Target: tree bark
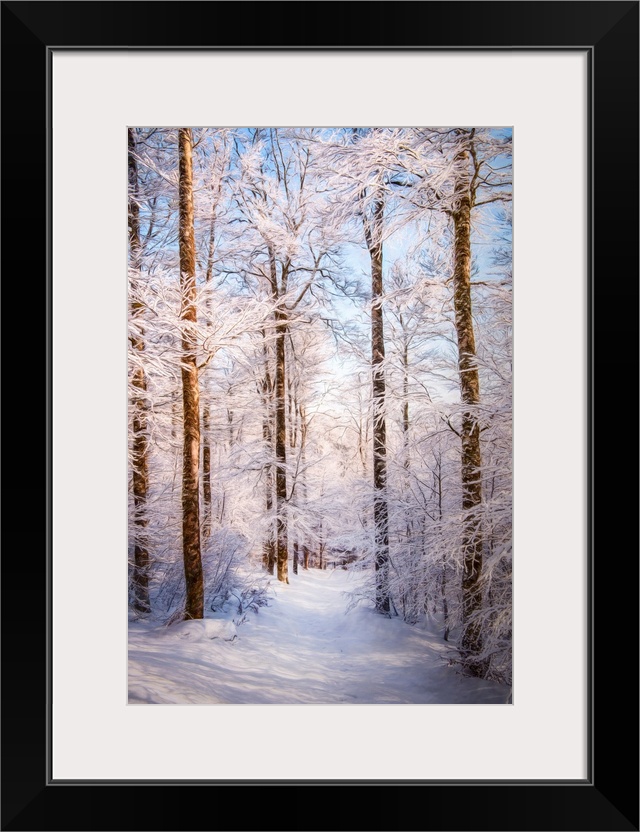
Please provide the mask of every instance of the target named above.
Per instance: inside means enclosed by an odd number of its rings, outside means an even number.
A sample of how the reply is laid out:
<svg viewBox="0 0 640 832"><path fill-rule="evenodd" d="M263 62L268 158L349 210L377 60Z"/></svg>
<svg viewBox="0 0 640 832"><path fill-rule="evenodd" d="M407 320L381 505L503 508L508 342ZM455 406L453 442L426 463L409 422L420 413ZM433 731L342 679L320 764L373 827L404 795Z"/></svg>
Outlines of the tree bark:
<svg viewBox="0 0 640 832"><path fill-rule="evenodd" d="M373 456L374 515L375 538L376 608L379 612L388 613L390 609L389 586L389 556L388 511L386 488L387 482L385 398L385 374L384 367L385 351L382 303L383 285L383 264L382 227L384 207L383 197L374 200L372 217L366 234L371 264L372 292L371 325L372 368Z"/></svg>
<svg viewBox="0 0 640 832"><path fill-rule="evenodd" d="M462 403L470 408L463 411L461 431L462 457L462 505L465 518L463 532L462 622L463 628L461 643L463 661L470 675L481 677L486 673L485 663L477 658L482 650L482 634L479 614L482 606L481 580L483 547L480 508L482 501L480 428L475 407L480 403L480 390L471 302L471 218L472 198L468 174L461 174L456 185L456 208L453 213L454 231L454 301L461 397ZM460 161L466 166L467 152L463 151Z"/></svg>
<svg viewBox="0 0 640 832"><path fill-rule="evenodd" d="M135 529L133 583L133 608L140 613L150 613L149 584L149 555L146 534L148 519L146 512L148 485L148 447L146 401L147 389L146 376L143 367L138 367L133 370L132 385L136 392L131 404L132 408L133 435L132 458L132 481L135 517L134 522ZM131 267L139 274L141 263L141 253L138 190L138 174L135 153L135 136L133 128L128 128L128 155L129 195L128 210L130 257ZM144 352L143 328L139 325L136 333L130 337L133 349L139 352ZM143 311L140 303L132 299L130 307L130 316L132 321L139 319Z"/></svg>
<svg viewBox="0 0 640 832"><path fill-rule="evenodd" d="M269 367L269 358L266 335L263 329L262 334L263 341L264 373L262 384L263 416L263 440L269 459L265 466L265 506L268 519L267 533L263 545L263 565L269 574L274 575L276 556L272 514L273 508L273 479L271 457L273 450L272 410L271 404L273 391L272 382Z"/></svg>
<svg viewBox="0 0 640 832"><path fill-rule="evenodd" d="M299 391L295 371L295 352L292 337L289 333L289 342L291 346L288 362L288 418L289 446L292 459L298 454L298 462L295 467L296 473L291 486L289 497L289 503L292 507L293 517L289 517L289 536L292 540L292 570L294 575L299 574L299 567L301 547L298 521L301 500L304 496L303 491L304 487L302 481L304 474L300 469L300 462L302 458L305 436L305 429L302 424L303 407L299 402Z"/></svg>
<svg viewBox="0 0 640 832"><path fill-rule="evenodd" d="M288 583L288 534L286 514L287 485L286 468L286 418L285 395L285 351L286 323L281 312L276 310L276 350L275 395L276 402L275 413L276 429L275 433L276 467L276 522L277 576L279 581Z"/></svg>
<svg viewBox="0 0 640 832"><path fill-rule="evenodd" d="M301 402L299 408L300 423L301 457L301 500L305 513L307 510L307 505L308 495L306 473L306 450L307 432L306 409ZM303 561L303 569L308 571L309 565L310 552L307 540L307 536L305 535L302 545Z"/></svg>
<svg viewBox="0 0 640 832"><path fill-rule="evenodd" d="M210 432L211 428L210 421L210 411L209 404L205 403L203 409L203 417L202 421L203 433L202 469L203 487L203 515L202 532L204 538L209 538L211 531L212 504L211 495L211 459Z"/></svg>
<svg viewBox="0 0 640 832"><path fill-rule="evenodd" d="M402 352L401 356L403 376L402 389L402 424L404 481L403 485L404 495L408 495L410 488L410 459L409 436L410 423L409 408L409 336L406 330L401 312L399 318L402 334ZM412 514L407 508L408 504L407 496L403 496L405 520L405 535L407 554L411 556L413 532Z"/></svg>
<svg viewBox="0 0 640 832"><path fill-rule="evenodd" d="M443 611L443 619L444 631L443 635L444 641L448 641L449 635L449 617L447 591L446 560L443 553L441 565L441 592ZM443 497L442 486L442 458L440 454L436 460L436 469L433 474L438 500L438 520L440 534L442 530L443 510L442 501Z"/></svg>
<svg viewBox="0 0 640 832"><path fill-rule="evenodd" d="M399 320L402 330L402 335L403 339L402 350L403 389L402 422L403 448L404 453L403 464L405 471L409 471L410 466L409 453L409 429L410 425L409 414L409 354L408 337L404 327L403 317L400 313Z"/></svg>
<svg viewBox="0 0 640 832"><path fill-rule="evenodd" d="M202 532L204 538L208 538L211 531L212 508L211 485L211 457L210 434L210 407L205 385L205 399L203 407L203 413L202 426L203 430L202 443L203 448L202 453L203 460L202 464L203 514ZM205 281L208 288L211 284L213 267L215 232L215 207L212 212L210 224ZM210 307L207 323L207 328L211 327L210 318ZM210 295L207 296L207 304L209 304Z"/></svg>
<svg viewBox="0 0 640 832"><path fill-rule="evenodd" d="M182 341L183 433L182 521L184 567L186 587L185 619L200 619L204 617L204 594L200 539L199 486L200 425L196 325L196 265L194 219L192 157L192 132L190 128L180 128L178 132L179 146L179 239Z"/></svg>
<svg viewBox="0 0 640 832"><path fill-rule="evenodd" d="M286 513L287 493L286 458L286 369L285 346L287 327L286 313L281 306L281 296L286 294L287 265L282 263L281 292L278 287L275 257L271 249L269 253L271 275L272 291L275 303L275 330L276 334L275 347L275 441L276 463L276 551L277 577L279 581L288 583L288 534Z"/></svg>

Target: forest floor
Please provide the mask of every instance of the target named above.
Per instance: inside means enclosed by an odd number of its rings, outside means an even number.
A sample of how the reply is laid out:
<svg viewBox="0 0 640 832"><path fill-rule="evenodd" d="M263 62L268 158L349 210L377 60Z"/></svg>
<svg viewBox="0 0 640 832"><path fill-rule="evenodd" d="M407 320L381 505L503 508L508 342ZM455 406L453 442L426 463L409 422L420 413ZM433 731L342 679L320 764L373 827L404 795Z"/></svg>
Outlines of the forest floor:
<svg viewBox="0 0 640 832"><path fill-rule="evenodd" d="M362 605L347 611L349 596L362 578L358 573L339 569L331 571L310 570L291 578L291 585L277 585L268 607L248 613L246 622L237 628L230 619L213 618L179 623L168 627L145 621L129 623L129 703L250 703L254 704L403 703L407 704L506 703L510 690L496 683L464 677L446 663L451 647L438 635L421 628L410 626L398 618L387 618Z"/></svg>

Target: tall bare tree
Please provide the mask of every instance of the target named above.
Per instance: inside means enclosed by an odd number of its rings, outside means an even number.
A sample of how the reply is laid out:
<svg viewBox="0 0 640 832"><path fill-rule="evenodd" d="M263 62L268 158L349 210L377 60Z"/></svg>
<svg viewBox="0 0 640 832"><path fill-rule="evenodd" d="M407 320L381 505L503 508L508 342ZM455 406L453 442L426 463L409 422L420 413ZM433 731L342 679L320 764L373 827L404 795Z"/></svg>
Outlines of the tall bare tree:
<svg viewBox="0 0 640 832"><path fill-rule="evenodd" d="M461 398L463 405L469 407L463 410L460 434L462 449L462 503L465 519L462 542L463 554L462 600L463 604L463 631L461 645L463 657L468 670L472 675L483 676L485 672L484 662L478 658L482 650L482 629L479 615L482 605L481 585L483 546L480 508L482 503L482 465L480 441L480 429L477 407L480 402L480 388L471 300L471 212L474 196L470 166L473 137L472 133L468 145L463 147L455 158L457 170L452 213L454 232L454 261L453 288Z"/></svg>
<svg viewBox="0 0 640 832"><path fill-rule="evenodd" d="M192 156L193 140L191 128L180 128L178 132L179 154L179 245L182 335L181 341L182 353L183 429L184 435L183 454L182 499L183 556L186 587L185 619L199 619L204 617L204 595L200 532L199 491L200 417L196 326L197 322L196 255L195 247Z"/></svg>
<svg viewBox="0 0 640 832"><path fill-rule="evenodd" d="M207 396L204 403L202 422L202 458L203 502L203 518L202 531L205 538L210 535L211 527L212 502L211 497L211 456L210 433L211 425L209 400ZM211 212L205 279L206 286L210 288L212 279L214 256L215 230L215 215L216 205L214 201ZM211 327L211 310L208 308L207 323L207 328ZM207 296L207 302L210 302L210 292Z"/></svg>
<svg viewBox="0 0 640 832"><path fill-rule="evenodd" d="M267 521L267 529L265 539L263 543L263 566L272 576L275 570L276 556L275 540L273 526L273 475L271 459L273 440L273 408L272 404L273 394L273 383L271 378L269 352L265 329L263 327L262 336L264 364L263 373L259 386L263 409L262 426L262 436L266 452L268 456L264 467L265 479L265 506Z"/></svg>
<svg viewBox="0 0 640 832"><path fill-rule="evenodd" d="M482 595L483 548L482 509L482 462L479 415L481 399L471 291L472 237L472 210L480 206L510 199L510 142L491 136L489 131L464 128L441 130L416 130L421 150L403 156L403 162L408 162L412 174L398 178L399 184L413 192L410 201L430 210L441 210L449 217L453 227L453 295L458 356L458 371L462 412L461 426L458 432L461 442L461 472L463 521L462 540L462 633L460 650L464 666L471 675L482 677L487 673L487 661L483 658ZM411 161L420 159L417 171ZM503 163L495 162L502 156Z"/></svg>
<svg viewBox="0 0 640 832"><path fill-rule="evenodd" d="M275 485L276 507L276 567L278 580L288 584L288 527L286 515L287 505L286 402L286 369L285 342L287 331L287 313L282 300L287 292L287 281L290 264L288 257L281 265L280 283L278 281L277 268L273 248L269 245L270 279L275 311L275 378L274 383L275 405L275 446L276 464Z"/></svg>
<svg viewBox="0 0 640 832"><path fill-rule="evenodd" d="M291 141L287 151L283 150L282 138L278 129L266 131L255 130L252 147L261 149L259 164L256 158L246 166L244 188L240 191L242 212L261 240L259 248L266 257L266 263L252 265L259 270L267 284L273 311L274 362L273 385L273 437L275 449L275 558L277 579L282 582L288 583L288 515L286 393L286 339L292 317L319 273L323 252L315 253L310 242L309 212L314 195L307 192L310 150ZM308 279L300 286L301 273L309 274Z"/></svg>
<svg viewBox="0 0 640 832"><path fill-rule="evenodd" d="M135 516L134 521L135 530L133 584L133 606L138 612L145 613L150 612L149 587L149 555L146 537L148 521L146 514L148 483L148 446L146 406L147 382L143 365L134 366L131 383L135 391L131 404L133 431L132 456L132 481ZM128 214L130 258L131 267L137 279L141 266L141 252L138 174L136 155L136 142L134 128L128 128L128 164L129 186ZM130 315L133 330L130 339L133 350L139 353L144 351L144 330L141 320L143 307L135 292L131 292Z"/></svg>
<svg viewBox="0 0 640 832"><path fill-rule="evenodd" d="M223 196L223 183L230 159L228 138L225 131L221 131L213 142L213 149L209 163L210 169L210 186L208 190L211 202L206 231L206 257L205 280L206 302L205 308L206 320L206 343L211 335L213 310L211 303L212 295L211 291L216 250L216 240L218 212ZM202 533L204 540L210 536L212 520L211 457L211 407L205 378L202 378L202 504Z"/></svg>
<svg viewBox="0 0 640 832"><path fill-rule="evenodd" d="M387 494L387 449L385 403L385 350L382 300L383 294L383 244L382 240L384 209L384 196L380 190L372 200L370 215L363 211L364 231L371 264L371 341L373 470L375 545L376 597L375 603L378 611L388 613L390 609L389 584L389 528Z"/></svg>

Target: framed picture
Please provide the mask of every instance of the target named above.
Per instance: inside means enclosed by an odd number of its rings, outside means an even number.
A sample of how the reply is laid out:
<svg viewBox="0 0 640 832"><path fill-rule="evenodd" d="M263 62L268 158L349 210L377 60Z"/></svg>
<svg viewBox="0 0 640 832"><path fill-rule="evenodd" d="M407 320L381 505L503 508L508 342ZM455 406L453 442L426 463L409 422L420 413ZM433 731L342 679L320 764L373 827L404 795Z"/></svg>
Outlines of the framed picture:
<svg viewBox="0 0 640 832"><path fill-rule="evenodd" d="M29 470L18 474L27 490L47 460L46 534L21 557L4 557L3 829L58 829L305 828L638 830L638 766L620 762L618 747L630 743L637 761L637 559L625 518L636 513L616 476L615 460L629 457L626 445L612 452L612 427L628 423L624 404L612 406L611 384L629 385L629 308L637 303L637 137L638 91L638 3L346 3L337 8L324 2L292 7L277 3L6 3L2 3L5 125L16 125L16 153L5 150L5 240L25 240L21 247L5 246L5 275L28 270L46 303L46 337L34 364L47 370L47 443ZM329 126L451 124L512 127L514 151L514 331L515 409L514 702L501 708L474 705L323 705L129 706L126 694L126 598L122 590L122 551L126 544L126 314L126 128L133 125ZM338 818L334 797L343 788L352 789L358 818ZM243 24L220 27L220 13ZM270 810L269 802L285 798L287 809Z"/></svg>

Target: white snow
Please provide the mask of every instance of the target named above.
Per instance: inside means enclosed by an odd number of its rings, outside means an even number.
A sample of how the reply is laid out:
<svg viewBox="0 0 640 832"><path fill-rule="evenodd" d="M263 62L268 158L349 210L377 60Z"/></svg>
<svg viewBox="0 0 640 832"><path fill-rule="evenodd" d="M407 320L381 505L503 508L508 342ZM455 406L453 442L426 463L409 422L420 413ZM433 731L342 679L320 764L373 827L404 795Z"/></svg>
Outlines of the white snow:
<svg viewBox="0 0 640 832"><path fill-rule="evenodd" d="M339 569L322 571L313 569L291 577L291 585L278 584L269 606L249 615L238 629L232 621L214 618L180 623L167 627L140 621L129 624L129 702L138 704L175 703L213 704L217 703L254 704L403 703L407 704L506 703L511 690L496 683L462 676L447 662L450 646L437 635L409 625L398 618L389 619L362 605L347 612L348 595L362 578L358 573Z"/></svg>
<svg viewBox="0 0 640 832"><path fill-rule="evenodd" d="M236 627L233 621L216 619L202 619L177 622L166 632L156 630L153 635L158 636L171 637L190 642L203 641L218 638L231 641L237 636Z"/></svg>

